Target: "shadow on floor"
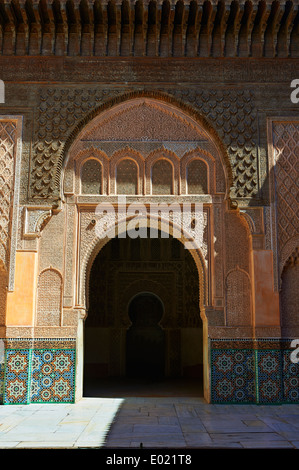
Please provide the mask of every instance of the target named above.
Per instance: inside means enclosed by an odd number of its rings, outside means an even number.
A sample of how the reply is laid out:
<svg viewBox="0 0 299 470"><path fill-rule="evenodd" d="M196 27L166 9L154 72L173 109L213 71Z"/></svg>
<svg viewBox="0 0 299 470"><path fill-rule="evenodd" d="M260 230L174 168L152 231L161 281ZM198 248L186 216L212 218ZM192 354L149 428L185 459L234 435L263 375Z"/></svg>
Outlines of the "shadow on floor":
<svg viewBox="0 0 299 470"><path fill-rule="evenodd" d="M107 379L85 380L83 394L84 397L105 397L109 398L116 397L203 397L203 390L202 381L198 379L164 379L160 380L148 379L111 378Z"/></svg>

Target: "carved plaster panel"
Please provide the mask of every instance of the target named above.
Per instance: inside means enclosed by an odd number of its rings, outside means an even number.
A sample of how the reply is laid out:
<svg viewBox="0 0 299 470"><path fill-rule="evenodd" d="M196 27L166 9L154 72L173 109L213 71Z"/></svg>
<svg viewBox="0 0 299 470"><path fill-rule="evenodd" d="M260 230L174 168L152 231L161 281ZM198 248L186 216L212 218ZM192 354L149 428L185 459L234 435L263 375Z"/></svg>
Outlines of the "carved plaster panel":
<svg viewBox="0 0 299 470"><path fill-rule="evenodd" d="M85 305L86 300L85 296L88 283L88 272L99 250L112 238L126 231L130 228L130 223L133 219L125 211L118 207L118 212L109 204L109 211L103 218L103 214L97 213L96 208L92 209L82 208L80 212L80 216L78 244L78 256L77 305ZM164 231L174 237L180 239L185 246L189 249L199 271L200 283L200 297L205 304L208 300L208 290L207 273L209 269L209 241L210 237L209 218L209 212L207 208L196 214L192 208L183 221L181 226L182 217L175 221L179 213L173 212L173 218L161 208L160 220L154 222L151 218L150 223L146 215L141 215L138 224L138 229L150 227L155 229ZM193 227L192 220L196 220ZM182 229L186 231L182 236Z"/></svg>
<svg viewBox="0 0 299 470"><path fill-rule="evenodd" d="M41 235L41 231L43 227L47 220L51 218L52 214L52 210L47 207L42 208L41 206L35 207L30 206L24 208L24 225L23 238L36 238Z"/></svg>
<svg viewBox="0 0 299 470"><path fill-rule="evenodd" d="M158 110L166 121L171 118L163 109L162 101L176 103L176 99L186 104L190 115L194 115L189 122L194 118L194 129L188 125L191 132L199 132L195 129L197 119L201 120L207 132L212 132L218 147L223 149L224 156L218 158L226 159L228 175L233 168L233 182L232 197L250 197L256 195L258 190L257 163L257 135L256 112L252 93L246 90L201 90L176 88L171 90L161 89L151 93L143 92L144 96L149 95L156 96L161 102ZM109 103L114 104L121 101L121 94L126 99L129 95L124 95L122 88L105 89L83 88L70 89L69 88L41 88L39 94L40 102L36 119L32 159L32 170L30 176L30 193L33 198L59 198L61 171L66 154L79 131L85 125L102 110L109 108ZM225 192L225 184L221 175L217 172L216 186L218 191ZM140 136L146 142L149 137L140 131ZM143 111L151 112L151 106L146 105ZM174 107L176 115L180 113L178 105ZM182 117L181 130L186 126ZM178 138L182 138L180 132L176 130ZM139 122L133 121L140 126L144 120ZM197 140L203 140L199 133ZM94 138L92 130L90 137ZM125 136L127 141L131 136ZM130 98L134 97L132 92ZM127 125L124 119L123 124Z"/></svg>
<svg viewBox="0 0 299 470"><path fill-rule="evenodd" d="M285 262L298 245L299 222L298 209L299 179L298 159L299 157L299 121L284 119L286 120L272 119L269 124L270 165L269 163L271 189L272 211L272 230L274 235L277 234L277 245L276 278L278 270L278 282L280 285L280 278Z"/></svg>
<svg viewBox="0 0 299 470"><path fill-rule="evenodd" d="M15 253L17 242L18 219L19 211L18 207L20 182L21 150L21 140L22 118L17 116L1 116L0 123L0 193L1 197L0 226L1 230L0 243L0 265L8 274L8 279L7 284L8 290L14 290Z"/></svg>

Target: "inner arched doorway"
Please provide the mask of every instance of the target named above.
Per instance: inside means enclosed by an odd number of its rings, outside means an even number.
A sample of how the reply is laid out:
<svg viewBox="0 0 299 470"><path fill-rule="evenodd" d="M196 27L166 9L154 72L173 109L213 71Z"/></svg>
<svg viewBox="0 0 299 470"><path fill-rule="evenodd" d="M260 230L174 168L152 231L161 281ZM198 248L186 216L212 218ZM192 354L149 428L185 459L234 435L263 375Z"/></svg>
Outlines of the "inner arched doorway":
<svg viewBox="0 0 299 470"><path fill-rule="evenodd" d="M89 280L89 297L88 314L85 322L84 349L84 396L112 395L118 391L134 395L143 394L177 394L201 396L203 378L203 337L202 322L200 314L199 281L198 271L192 256L175 237L163 238L159 232L159 238L113 238L103 247L95 258L90 271ZM126 385L132 388L125 390Z"/></svg>
<svg viewBox="0 0 299 470"><path fill-rule="evenodd" d="M159 324L162 318L164 310L163 302L154 294L150 292L141 292L130 301L128 309L128 314L132 324L127 331L126 338L126 376L133 378L163 379L165 375L165 331Z"/></svg>

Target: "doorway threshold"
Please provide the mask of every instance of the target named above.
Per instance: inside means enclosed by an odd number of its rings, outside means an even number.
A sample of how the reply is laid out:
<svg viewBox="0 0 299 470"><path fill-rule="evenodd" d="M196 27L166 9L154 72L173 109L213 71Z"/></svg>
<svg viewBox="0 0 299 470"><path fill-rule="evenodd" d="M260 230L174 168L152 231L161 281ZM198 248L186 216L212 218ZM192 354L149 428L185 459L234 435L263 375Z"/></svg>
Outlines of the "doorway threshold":
<svg viewBox="0 0 299 470"><path fill-rule="evenodd" d="M170 378L169 379L131 378L104 378L91 380L85 383L83 394L84 397L120 397L181 397L203 397L203 387L202 380L185 378L174 379Z"/></svg>

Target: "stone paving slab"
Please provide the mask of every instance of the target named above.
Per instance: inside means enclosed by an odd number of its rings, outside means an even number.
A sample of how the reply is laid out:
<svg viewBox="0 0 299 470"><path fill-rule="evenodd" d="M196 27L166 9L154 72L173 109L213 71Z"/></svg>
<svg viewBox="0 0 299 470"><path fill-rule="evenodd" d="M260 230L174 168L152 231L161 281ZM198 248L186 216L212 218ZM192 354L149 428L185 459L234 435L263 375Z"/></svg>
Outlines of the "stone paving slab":
<svg viewBox="0 0 299 470"><path fill-rule="evenodd" d="M204 449L208 448L247 449L299 449L299 405L260 406L256 405L215 405L205 403L202 399L178 397L148 398L84 398L75 404L40 404L0 406L0 449L17 448L49 449L60 448L93 448L120 449L140 447L141 442L144 448L192 448Z"/></svg>
<svg viewBox="0 0 299 470"><path fill-rule="evenodd" d="M266 448L281 449L293 449L294 447L292 444L286 441L281 441L278 440L274 441L270 441L272 442L266 441L240 441L241 446L246 449L262 449L266 447Z"/></svg>

